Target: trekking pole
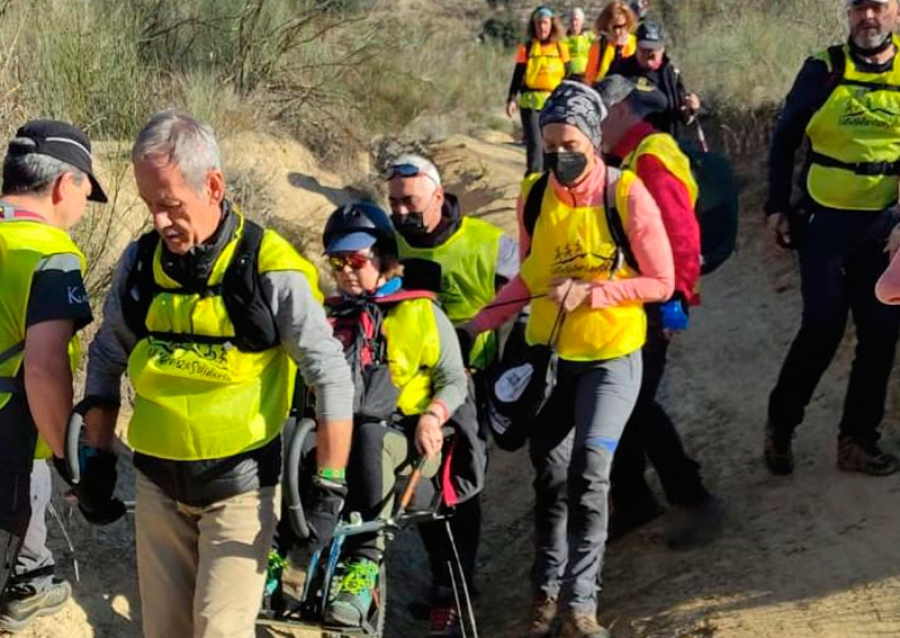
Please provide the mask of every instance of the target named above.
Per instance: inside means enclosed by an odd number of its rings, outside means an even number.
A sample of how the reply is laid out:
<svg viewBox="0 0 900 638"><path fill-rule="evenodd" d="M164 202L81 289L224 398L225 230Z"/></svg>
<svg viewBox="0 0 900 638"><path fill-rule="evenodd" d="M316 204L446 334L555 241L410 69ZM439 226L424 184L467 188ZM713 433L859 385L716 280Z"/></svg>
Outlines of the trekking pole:
<svg viewBox="0 0 900 638"><path fill-rule="evenodd" d="M702 126L698 117L695 121L698 141L700 145L703 152L708 153L710 149Z"/></svg>
<svg viewBox="0 0 900 638"><path fill-rule="evenodd" d="M445 519L445 527L450 544L459 574L462 587L463 595L466 605L466 611L469 617L473 638L479 638L475 617L467 582L466 576L463 572L463 568L458 550L449 520ZM454 575L451 569L451 578Z"/></svg>
<svg viewBox="0 0 900 638"><path fill-rule="evenodd" d="M47 506L50 513L57 523L61 531L67 546L69 553L72 558L75 575L75 581L80 583L80 573L78 560L73 543L66 527L60 515L57 510L51 502Z"/></svg>
<svg viewBox="0 0 900 638"><path fill-rule="evenodd" d="M462 609L459 592L459 588L457 583L457 579L451 561L447 561L447 567L451 582L456 608L459 615L459 625L461 632L461 638L468 638L465 621L463 617Z"/></svg>

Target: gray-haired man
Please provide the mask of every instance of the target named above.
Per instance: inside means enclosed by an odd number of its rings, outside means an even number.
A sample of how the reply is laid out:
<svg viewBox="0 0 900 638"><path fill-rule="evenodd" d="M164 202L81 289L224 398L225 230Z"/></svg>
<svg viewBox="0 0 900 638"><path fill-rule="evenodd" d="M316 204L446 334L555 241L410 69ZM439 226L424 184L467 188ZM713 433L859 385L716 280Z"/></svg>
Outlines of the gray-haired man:
<svg viewBox="0 0 900 638"><path fill-rule="evenodd" d="M227 198L218 147L211 128L185 113L164 111L153 116L138 135L132 154L138 191L151 213L154 229L125 250L104 307L104 322L90 349L87 395L118 395L121 376L127 370L137 396L128 432L136 469L136 546L145 638L253 636L279 505L276 490L281 471L279 434L290 407L296 365L317 395L318 420L316 496L308 518L320 542L332 534L346 491L344 477L352 428L352 383L340 344L334 338L319 301L315 269L277 234L251 223ZM88 427L97 447L109 447L118 411L100 408L87 414Z"/></svg>

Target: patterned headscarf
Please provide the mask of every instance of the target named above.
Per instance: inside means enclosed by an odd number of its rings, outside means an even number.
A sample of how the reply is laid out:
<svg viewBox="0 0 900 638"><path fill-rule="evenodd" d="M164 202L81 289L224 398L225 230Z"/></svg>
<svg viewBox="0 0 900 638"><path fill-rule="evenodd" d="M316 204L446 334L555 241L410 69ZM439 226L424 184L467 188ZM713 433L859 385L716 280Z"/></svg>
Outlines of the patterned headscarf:
<svg viewBox="0 0 900 638"><path fill-rule="evenodd" d="M583 83L565 80L552 93L542 109L539 121L541 128L553 123L561 123L571 125L579 129L585 136L589 138L595 148L600 149L602 139L600 125L607 114L607 110L603 103L601 98L597 91Z"/></svg>

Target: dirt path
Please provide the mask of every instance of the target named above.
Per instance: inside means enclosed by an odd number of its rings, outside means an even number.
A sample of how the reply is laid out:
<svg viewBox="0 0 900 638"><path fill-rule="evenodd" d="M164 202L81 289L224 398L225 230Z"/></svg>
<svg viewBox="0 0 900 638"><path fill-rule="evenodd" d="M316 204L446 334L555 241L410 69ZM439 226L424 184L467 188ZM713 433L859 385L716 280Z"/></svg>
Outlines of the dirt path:
<svg viewBox="0 0 900 638"><path fill-rule="evenodd" d="M832 638L900 636L900 546L897 541L900 511L895 505L900 477L872 478L842 474L836 468L836 430L853 346L845 343L815 397L796 444L797 470L793 477L776 479L767 473L760 458L765 402L799 317L797 282L791 257L774 255L762 245L758 189L745 192L741 253L703 283L704 306L692 315L692 329L674 345L664 400L685 435L687 447L702 462L709 485L729 503L726 536L702 551L671 553L660 540L669 516L609 547L600 615L617 637ZM519 638L529 602L528 574L531 562L531 469L525 456L494 453L486 498L478 609L483 638ZM69 522L80 559L82 582L75 587L76 599L58 616L40 621L22 636L33 638L54 636L127 638L140 636L130 521L97 531L77 520ZM464 184L463 208L512 229L511 207L522 165L521 150L494 138L487 141L453 137L436 152L450 184ZM388 637L404 638L427 633L423 623L410 620L405 604L427 590L428 576L418 538L408 533L398 538L391 554L391 610ZM886 447L900 449L900 437L896 425L900 404L892 396L885 431ZM63 552L59 531L51 524L52 546ZM62 557L59 571L72 579L71 562Z"/></svg>

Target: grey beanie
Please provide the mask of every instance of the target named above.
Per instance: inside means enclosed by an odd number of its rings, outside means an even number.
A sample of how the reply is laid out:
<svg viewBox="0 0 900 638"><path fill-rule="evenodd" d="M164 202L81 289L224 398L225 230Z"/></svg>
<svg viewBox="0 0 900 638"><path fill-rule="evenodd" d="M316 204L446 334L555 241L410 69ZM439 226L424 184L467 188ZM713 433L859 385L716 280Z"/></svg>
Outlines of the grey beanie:
<svg viewBox="0 0 900 638"><path fill-rule="evenodd" d="M558 123L568 124L577 128L590 139L595 148L600 149L602 138L600 124L607 114L607 110L598 92L592 88L580 82L565 80L557 87L550 96L541 111L539 123L542 128L549 124Z"/></svg>

